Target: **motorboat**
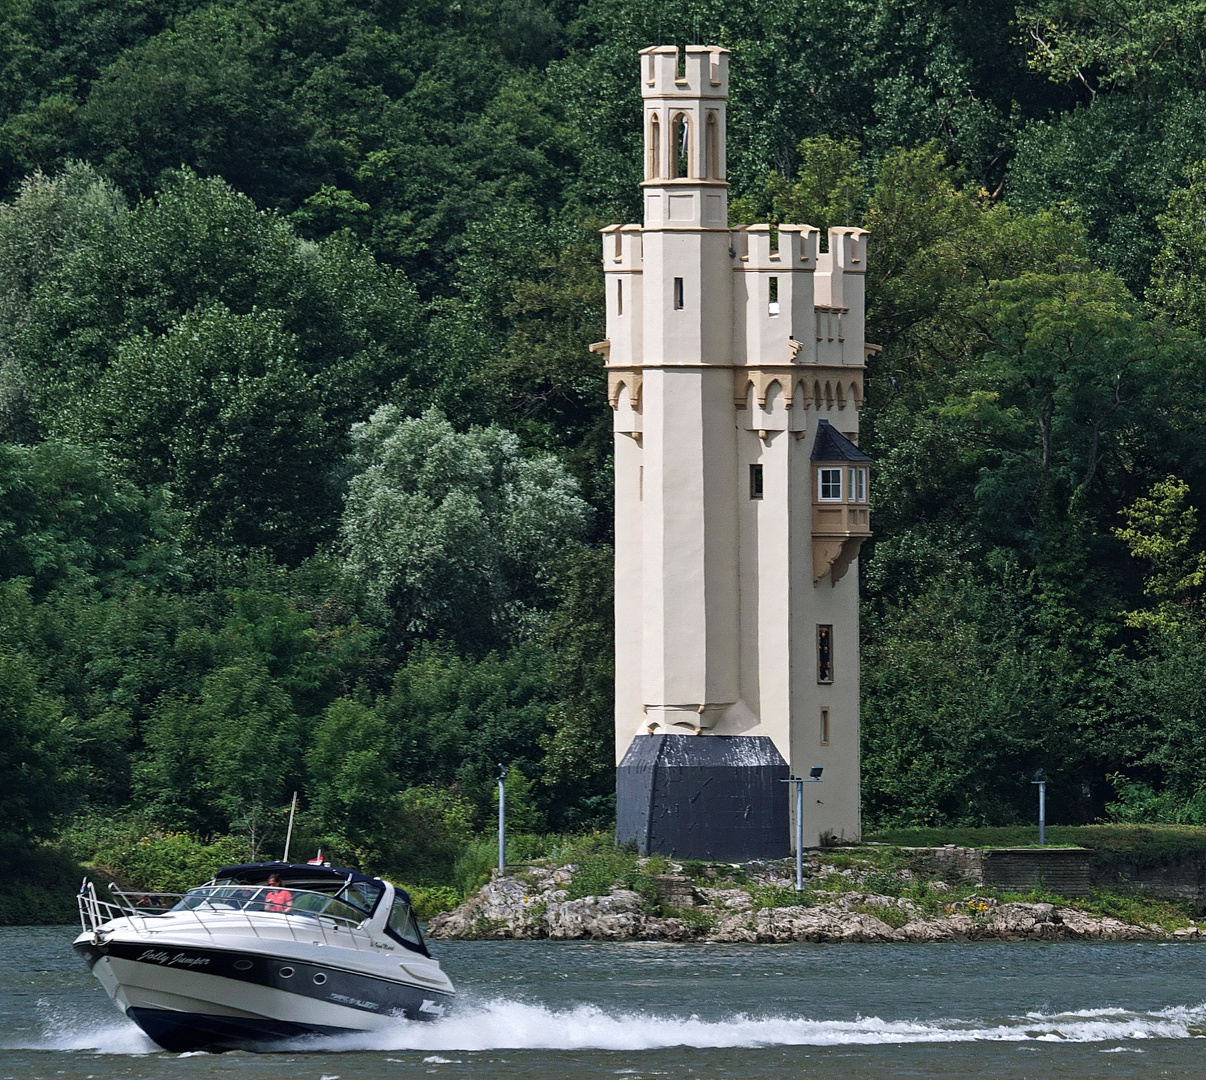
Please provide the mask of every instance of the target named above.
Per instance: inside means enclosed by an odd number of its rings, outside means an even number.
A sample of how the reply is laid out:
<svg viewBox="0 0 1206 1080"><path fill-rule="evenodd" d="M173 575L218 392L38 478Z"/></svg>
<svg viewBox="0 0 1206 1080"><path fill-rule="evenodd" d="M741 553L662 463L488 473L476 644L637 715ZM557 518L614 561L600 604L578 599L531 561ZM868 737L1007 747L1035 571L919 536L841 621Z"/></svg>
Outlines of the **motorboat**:
<svg viewBox="0 0 1206 1080"><path fill-rule="evenodd" d="M158 1045L169 1051L244 1049L270 1049L283 1040L381 1030L400 1021L437 1020L452 1003L456 991L425 945L406 892L388 881L328 865L273 862L223 867L211 880L182 894L135 893L108 886L112 901L99 898L94 882L84 881L79 897L82 931L73 944L116 1005Z"/></svg>

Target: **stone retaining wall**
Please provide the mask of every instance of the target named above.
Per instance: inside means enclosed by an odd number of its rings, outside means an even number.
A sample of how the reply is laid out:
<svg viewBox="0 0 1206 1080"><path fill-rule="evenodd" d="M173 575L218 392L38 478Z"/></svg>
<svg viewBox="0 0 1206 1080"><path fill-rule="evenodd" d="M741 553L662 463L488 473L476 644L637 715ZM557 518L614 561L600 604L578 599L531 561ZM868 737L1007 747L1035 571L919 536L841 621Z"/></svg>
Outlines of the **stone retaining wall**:
<svg viewBox="0 0 1206 1080"><path fill-rule="evenodd" d="M1093 885L1127 890L1138 887L1151 896L1192 903L1197 914L1206 913L1206 855L1193 855L1168 864L1143 865L1132 859L1076 848L978 849L951 846L942 848L908 848L921 872L948 880L969 882L1027 891L1041 882L1054 893L1067 896L1086 896Z"/></svg>

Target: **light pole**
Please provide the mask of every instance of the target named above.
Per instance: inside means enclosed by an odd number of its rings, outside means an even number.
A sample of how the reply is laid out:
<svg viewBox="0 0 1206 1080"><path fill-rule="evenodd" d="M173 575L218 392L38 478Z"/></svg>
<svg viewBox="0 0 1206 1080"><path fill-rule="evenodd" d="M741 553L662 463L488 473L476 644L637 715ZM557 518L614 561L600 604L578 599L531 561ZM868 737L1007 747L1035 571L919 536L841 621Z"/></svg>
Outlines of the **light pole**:
<svg viewBox="0 0 1206 1080"><path fill-rule="evenodd" d="M505 869L505 780L508 770L499 762L498 789L498 876L502 876Z"/></svg>
<svg viewBox="0 0 1206 1080"><path fill-rule="evenodd" d="M810 768L808 777L790 777L780 782L796 784L796 881L795 888L797 892L803 891L803 864L802 860L803 844L803 784L809 782L822 782L821 775L824 767L815 766Z"/></svg>
<svg viewBox="0 0 1206 1080"><path fill-rule="evenodd" d="M1045 790L1047 781L1043 769L1037 770L1031 783L1038 786L1039 841L1040 846L1045 846Z"/></svg>

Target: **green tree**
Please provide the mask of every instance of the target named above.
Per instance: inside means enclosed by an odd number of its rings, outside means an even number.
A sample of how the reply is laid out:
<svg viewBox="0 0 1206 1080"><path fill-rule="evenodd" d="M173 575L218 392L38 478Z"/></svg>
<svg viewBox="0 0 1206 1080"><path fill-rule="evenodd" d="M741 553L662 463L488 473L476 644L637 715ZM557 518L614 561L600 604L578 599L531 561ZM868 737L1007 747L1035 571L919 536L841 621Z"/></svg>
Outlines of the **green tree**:
<svg viewBox="0 0 1206 1080"><path fill-rule="evenodd" d="M188 313L162 337L138 336L123 345L86 400L76 406L74 422L85 440L102 447L139 486L168 486L188 510L194 541L272 550L292 560L305 554L314 536L314 515L330 514L335 498L327 474L341 441L331 427L323 423L319 382L305 371L296 337L284 331L279 313L254 311L242 317L219 304Z"/></svg>
<svg viewBox="0 0 1206 1080"><path fill-rule="evenodd" d="M287 793L295 787L300 770L300 729L288 696L258 663L244 659L206 676L196 697L170 693L159 704L145 731L147 753L136 772L136 793L155 817L170 826L222 832L236 831L246 837L253 858L279 828Z"/></svg>
<svg viewBox="0 0 1206 1080"><path fill-rule="evenodd" d="M75 792L70 784L68 746L60 704L39 693L28 661L23 655L0 651L0 769L5 779L0 795L0 841L10 845L13 841L49 838L74 805Z"/></svg>
<svg viewBox="0 0 1206 1080"><path fill-rule="evenodd" d="M355 448L341 529L348 573L362 583L376 607L389 614L406 636L432 637L441 633L471 650L482 651L526 633L543 605L548 565L567 542L583 535L590 509L576 493L576 484L557 460L548 454L523 456L517 437L495 426L458 433L437 410L409 420L396 406L385 406L353 431Z"/></svg>
<svg viewBox="0 0 1206 1080"><path fill-rule="evenodd" d="M1152 269L1152 280L1147 296L1171 321L1200 335L1206 333L1206 241L1203 234L1206 221L1206 162L1198 162L1187 167L1184 184L1171 193L1166 211L1157 218L1162 245Z"/></svg>
<svg viewBox="0 0 1206 1080"><path fill-rule="evenodd" d="M1127 545L1133 557L1148 564L1151 569L1145 580L1144 593L1157 603L1155 609L1132 611L1127 614L1128 625L1174 634L1182 633L1191 628L1200 631L1199 591L1206 580L1206 554L1198 550L1196 509L1189 503L1189 486L1172 475L1155 484L1148 495L1140 498L1123 510L1125 525L1114 530L1115 535Z"/></svg>
<svg viewBox="0 0 1206 1080"><path fill-rule="evenodd" d="M131 484L118 479L96 454L76 445L52 440L30 447L0 443L0 580L25 579L39 599L53 590L111 590L138 581L151 585L181 582L185 568L174 534L179 518L161 491L148 497Z"/></svg>
<svg viewBox="0 0 1206 1080"><path fill-rule="evenodd" d="M370 706L350 698L340 698L329 706L312 731L305 758L309 782L307 790L313 808L325 827L354 849L362 865L393 865L393 830L398 812L399 781L390 767L393 749L389 726Z"/></svg>

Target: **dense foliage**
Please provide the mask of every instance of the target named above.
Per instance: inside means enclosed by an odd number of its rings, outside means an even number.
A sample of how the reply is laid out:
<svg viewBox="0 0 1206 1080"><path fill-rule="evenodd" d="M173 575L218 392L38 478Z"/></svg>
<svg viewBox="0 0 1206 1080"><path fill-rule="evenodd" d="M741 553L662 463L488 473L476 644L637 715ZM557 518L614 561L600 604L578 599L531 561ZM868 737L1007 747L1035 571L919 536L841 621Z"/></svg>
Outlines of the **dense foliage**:
<svg viewBox="0 0 1206 1080"><path fill-rule="evenodd" d="M344 859L436 878L488 818L500 763L526 830L606 827L610 810L610 426L600 367L585 347L603 334L597 228L638 217L639 132L634 50L652 42L716 41L733 50L730 168L735 219L866 225L873 232L867 336L885 347L869 368L862 444L875 456L875 535L863 556L865 820L878 826L1011 824L1027 812L1033 770L1048 770L1055 818L1206 821L1206 613L1200 603L1206 548L1195 508L1206 496L1206 121L1206 23L1189 0L1122 6L1085 0L768 3L763 0L501 0L498 4L353 0L0 0L0 745L5 846L53 839L73 814L131 823L184 851L234 835L248 852L279 852L286 805L300 791L299 837Z"/></svg>

